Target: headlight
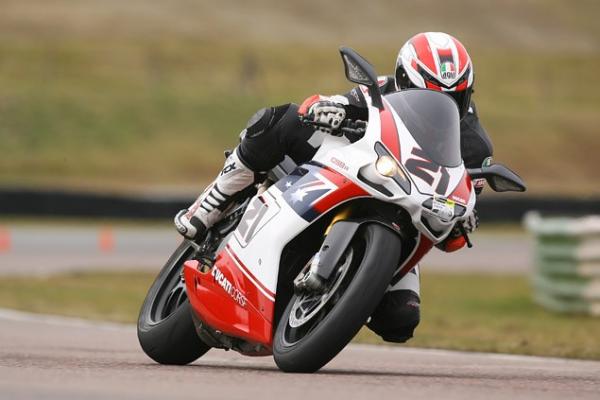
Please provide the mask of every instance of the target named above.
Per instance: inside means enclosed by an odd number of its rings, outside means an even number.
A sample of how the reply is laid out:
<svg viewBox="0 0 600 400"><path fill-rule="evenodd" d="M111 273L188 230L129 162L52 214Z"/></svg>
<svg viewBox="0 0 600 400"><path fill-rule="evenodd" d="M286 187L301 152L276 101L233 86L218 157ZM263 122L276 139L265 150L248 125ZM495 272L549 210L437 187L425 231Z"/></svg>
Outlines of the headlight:
<svg viewBox="0 0 600 400"><path fill-rule="evenodd" d="M398 166L396 162L391 156L383 155L378 158L375 164L376 170L382 175L388 177L392 177L397 174L399 170Z"/></svg>
<svg viewBox="0 0 600 400"><path fill-rule="evenodd" d="M390 178L403 189L406 194L411 194L411 185L410 180L404 171L402 167L385 147L381 142L376 142L374 148L374 149L378 156L377 160L375 163L375 170L381 175Z"/></svg>

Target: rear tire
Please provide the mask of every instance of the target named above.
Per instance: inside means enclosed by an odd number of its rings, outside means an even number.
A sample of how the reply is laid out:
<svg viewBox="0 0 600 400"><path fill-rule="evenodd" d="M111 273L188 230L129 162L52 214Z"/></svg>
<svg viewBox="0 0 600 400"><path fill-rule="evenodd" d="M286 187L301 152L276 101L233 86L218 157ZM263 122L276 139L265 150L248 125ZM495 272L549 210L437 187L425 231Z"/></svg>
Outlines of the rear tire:
<svg viewBox="0 0 600 400"><path fill-rule="evenodd" d="M292 297L281 317L274 338L273 353L275 361L280 369L287 372L314 372L321 368L337 355L350 341L365 323L381 299L391 279L400 259L400 242L396 234L379 224L369 224L362 228L357 234L346 253L346 257L353 257L347 272L341 277L339 286L334 285L329 289L337 292L326 301L332 304L327 304L318 312L308 316L306 321L300 326L296 315L290 320L290 314L299 310L297 302L303 299L296 295ZM340 263L339 270L343 269L344 259Z"/></svg>
<svg viewBox="0 0 600 400"><path fill-rule="evenodd" d="M138 320L137 332L140 345L146 354L155 361L161 364L174 365L184 365L194 361L210 349L197 335L192 318L190 304L185 291L185 286L181 278L181 274L184 262L190 258L194 250L189 241L184 241L175 251L162 269L149 290L141 309Z"/></svg>

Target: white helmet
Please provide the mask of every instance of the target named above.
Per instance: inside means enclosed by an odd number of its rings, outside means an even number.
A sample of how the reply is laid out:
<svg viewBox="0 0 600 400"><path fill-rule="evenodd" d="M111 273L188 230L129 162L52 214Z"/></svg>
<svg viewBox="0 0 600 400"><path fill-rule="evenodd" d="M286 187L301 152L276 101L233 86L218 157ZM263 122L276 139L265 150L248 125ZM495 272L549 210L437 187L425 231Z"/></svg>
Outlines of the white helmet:
<svg viewBox="0 0 600 400"><path fill-rule="evenodd" d="M395 80L397 90L414 87L425 88L442 91L453 97L458 105L461 118L465 116L469 108L474 78L473 68L470 57L462 43L452 36L442 32L428 32L417 34L408 40L401 48L396 61Z"/></svg>

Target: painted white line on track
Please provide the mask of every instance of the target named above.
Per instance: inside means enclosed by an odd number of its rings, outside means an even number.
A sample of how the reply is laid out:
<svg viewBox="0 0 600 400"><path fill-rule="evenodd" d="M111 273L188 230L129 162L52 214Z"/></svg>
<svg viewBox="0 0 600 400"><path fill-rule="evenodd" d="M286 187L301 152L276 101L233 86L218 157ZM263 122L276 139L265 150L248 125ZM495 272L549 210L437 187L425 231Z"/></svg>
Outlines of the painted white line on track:
<svg viewBox="0 0 600 400"><path fill-rule="evenodd" d="M578 363L589 363L597 366L600 365L600 361L573 359L553 357L496 353L438 349L407 347L399 347L387 345L351 344L351 346L357 350L379 351L383 352L396 351L404 353L402 354L427 355L446 357L455 357L459 355L484 357L493 360L504 361L527 362L542 362L565 363L575 362Z"/></svg>
<svg viewBox="0 0 600 400"><path fill-rule="evenodd" d="M107 330L128 331L135 330L135 325L133 324L117 323L104 321L90 320L79 318L45 314L40 314L14 310L4 308L0 308L0 319L14 321L23 322L42 323L61 326L72 327L90 328Z"/></svg>
<svg viewBox="0 0 600 400"><path fill-rule="evenodd" d="M404 347L385 345L359 344L352 343L348 347L358 351L381 352L397 352L406 355L426 355L442 357L452 357L463 356L480 357L491 360L536 363L551 363L555 364L576 363L586 363L592 366L596 367L600 366L600 361L583 360L536 356L493 353L420 348ZM71 327L89 328L114 331L134 332L136 328L135 324L117 323L104 321L90 320L79 318L45 314L40 314L9 309L4 308L0 308L0 320L4 320L37 323L42 323L52 325ZM214 359L220 360L219 356ZM228 361L224 357L223 361Z"/></svg>

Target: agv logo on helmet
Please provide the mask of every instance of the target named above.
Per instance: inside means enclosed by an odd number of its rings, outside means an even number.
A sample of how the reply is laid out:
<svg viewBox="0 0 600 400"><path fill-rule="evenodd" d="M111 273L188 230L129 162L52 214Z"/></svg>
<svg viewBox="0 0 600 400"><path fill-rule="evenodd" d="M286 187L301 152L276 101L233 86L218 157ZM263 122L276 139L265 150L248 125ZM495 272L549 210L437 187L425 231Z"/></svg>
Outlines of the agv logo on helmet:
<svg viewBox="0 0 600 400"><path fill-rule="evenodd" d="M446 62L442 64L440 69L441 77L444 80L452 80L456 79L456 70L453 62Z"/></svg>

